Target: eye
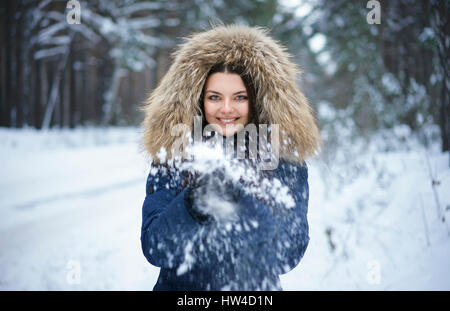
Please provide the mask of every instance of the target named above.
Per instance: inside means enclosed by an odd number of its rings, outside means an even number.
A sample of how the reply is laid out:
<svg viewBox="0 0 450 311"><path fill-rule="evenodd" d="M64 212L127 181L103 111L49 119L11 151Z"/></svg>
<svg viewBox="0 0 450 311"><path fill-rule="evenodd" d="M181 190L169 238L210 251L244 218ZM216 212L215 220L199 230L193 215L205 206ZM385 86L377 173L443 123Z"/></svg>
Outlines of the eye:
<svg viewBox="0 0 450 311"><path fill-rule="evenodd" d="M215 95L212 95L208 97L208 99L214 101L219 99L219 96Z"/></svg>
<svg viewBox="0 0 450 311"><path fill-rule="evenodd" d="M239 95L241 96L237 96L236 99L239 101L243 101L248 99L248 97L243 95Z"/></svg>

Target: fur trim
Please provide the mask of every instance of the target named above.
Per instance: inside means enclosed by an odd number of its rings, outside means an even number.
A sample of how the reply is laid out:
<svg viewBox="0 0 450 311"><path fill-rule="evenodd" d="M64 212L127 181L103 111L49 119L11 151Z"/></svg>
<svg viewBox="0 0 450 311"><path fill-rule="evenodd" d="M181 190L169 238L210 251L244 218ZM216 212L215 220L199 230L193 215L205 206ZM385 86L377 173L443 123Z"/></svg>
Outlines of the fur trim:
<svg viewBox="0 0 450 311"><path fill-rule="evenodd" d="M286 48L268 35L268 30L258 27L251 27L240 25L221 25L204 32L193 34L172 54L174 61L166 74L144 103L142 109L145 113L143 143L143 148L157 161L157 155L163 146L167 153L166 159L170 158L171 150L179 136L171 136L172 130L176 124L184 123L193 132L193 116L202 114L199 99L209 70L215 63L238 63L245 66L253 80L256 91L256 102L259 122L266 124L279 124L280 134L280 158L293 162L302 162L307 158L316 154L320 145L320 135L312 109L296 83L297 74L301 73L300 68L292 62Z"/></svg>

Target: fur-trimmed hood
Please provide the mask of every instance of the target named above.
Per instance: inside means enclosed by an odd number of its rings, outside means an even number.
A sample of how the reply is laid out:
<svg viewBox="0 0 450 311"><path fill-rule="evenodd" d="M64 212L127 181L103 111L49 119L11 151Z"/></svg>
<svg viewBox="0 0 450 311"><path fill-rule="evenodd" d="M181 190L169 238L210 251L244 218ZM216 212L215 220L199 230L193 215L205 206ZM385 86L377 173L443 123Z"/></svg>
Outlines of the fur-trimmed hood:
<svg viewBox="0 0 450 311"><path fill-rule="evenodd" d="M320 145L320 135L312 109L296 82L297 74L301 73L300 68L292 62L286 48L268 35L268 31L264 28L239 25L220 25L206 31L189 36L173 54L174 60L169 70L146 100L142 108L145 113L144 126L143 147L156 162L157 156L163 146L167 155L166 159L171 158L171 151L178 137L170 135L177 124L184 123L193 132L194 116L201 115L200 98L208 72L215 63L244 65L253 81L256 92L255 102L259 123L264 124L279 124L280 142L280 158L292 162L302 162L307 158L316 154Z"/></svg>

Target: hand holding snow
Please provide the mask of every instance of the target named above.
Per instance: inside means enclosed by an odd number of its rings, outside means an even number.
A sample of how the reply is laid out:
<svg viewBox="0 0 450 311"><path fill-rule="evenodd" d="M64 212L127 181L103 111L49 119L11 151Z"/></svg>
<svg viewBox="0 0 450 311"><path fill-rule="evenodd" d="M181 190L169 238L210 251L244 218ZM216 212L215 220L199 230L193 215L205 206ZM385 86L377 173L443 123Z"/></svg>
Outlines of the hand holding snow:
<svg viewBox="0 0 450 311"><path fill-rule="evenodd" d="M203 213L213 216L216 221L227 221L235 219L236 214L237 202L242 194L246 193L254 196L272 205L279 204L287 208L291 208L295 206L295 202L287 186L283 185L274 174L270 175L274 178L262 178L261 173L257 168L256 163L248 160L241 160L228 158L222 148L218 146L197 145L192 147L189 151L193 155L193 161L181 163L181 169L196 173L190 186L193 187L194 195L198 209Z"/></svg>

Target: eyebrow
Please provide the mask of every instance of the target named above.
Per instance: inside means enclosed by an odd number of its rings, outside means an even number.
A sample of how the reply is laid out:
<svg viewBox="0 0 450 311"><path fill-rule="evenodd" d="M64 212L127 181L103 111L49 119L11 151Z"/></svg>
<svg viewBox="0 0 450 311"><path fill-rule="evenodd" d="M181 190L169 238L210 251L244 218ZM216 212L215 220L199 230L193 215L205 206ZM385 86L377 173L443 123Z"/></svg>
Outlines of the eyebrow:
<svg viewBox="0 0 450 311"><path fill-rule="evenodd" d="M205 93L205 94L209 92L217 94L222 95L221 93L213 90L207 90ZM237 92L236 92L232 95L236 95L242 93L247 93L246 90L242 90Z"/></svg>

